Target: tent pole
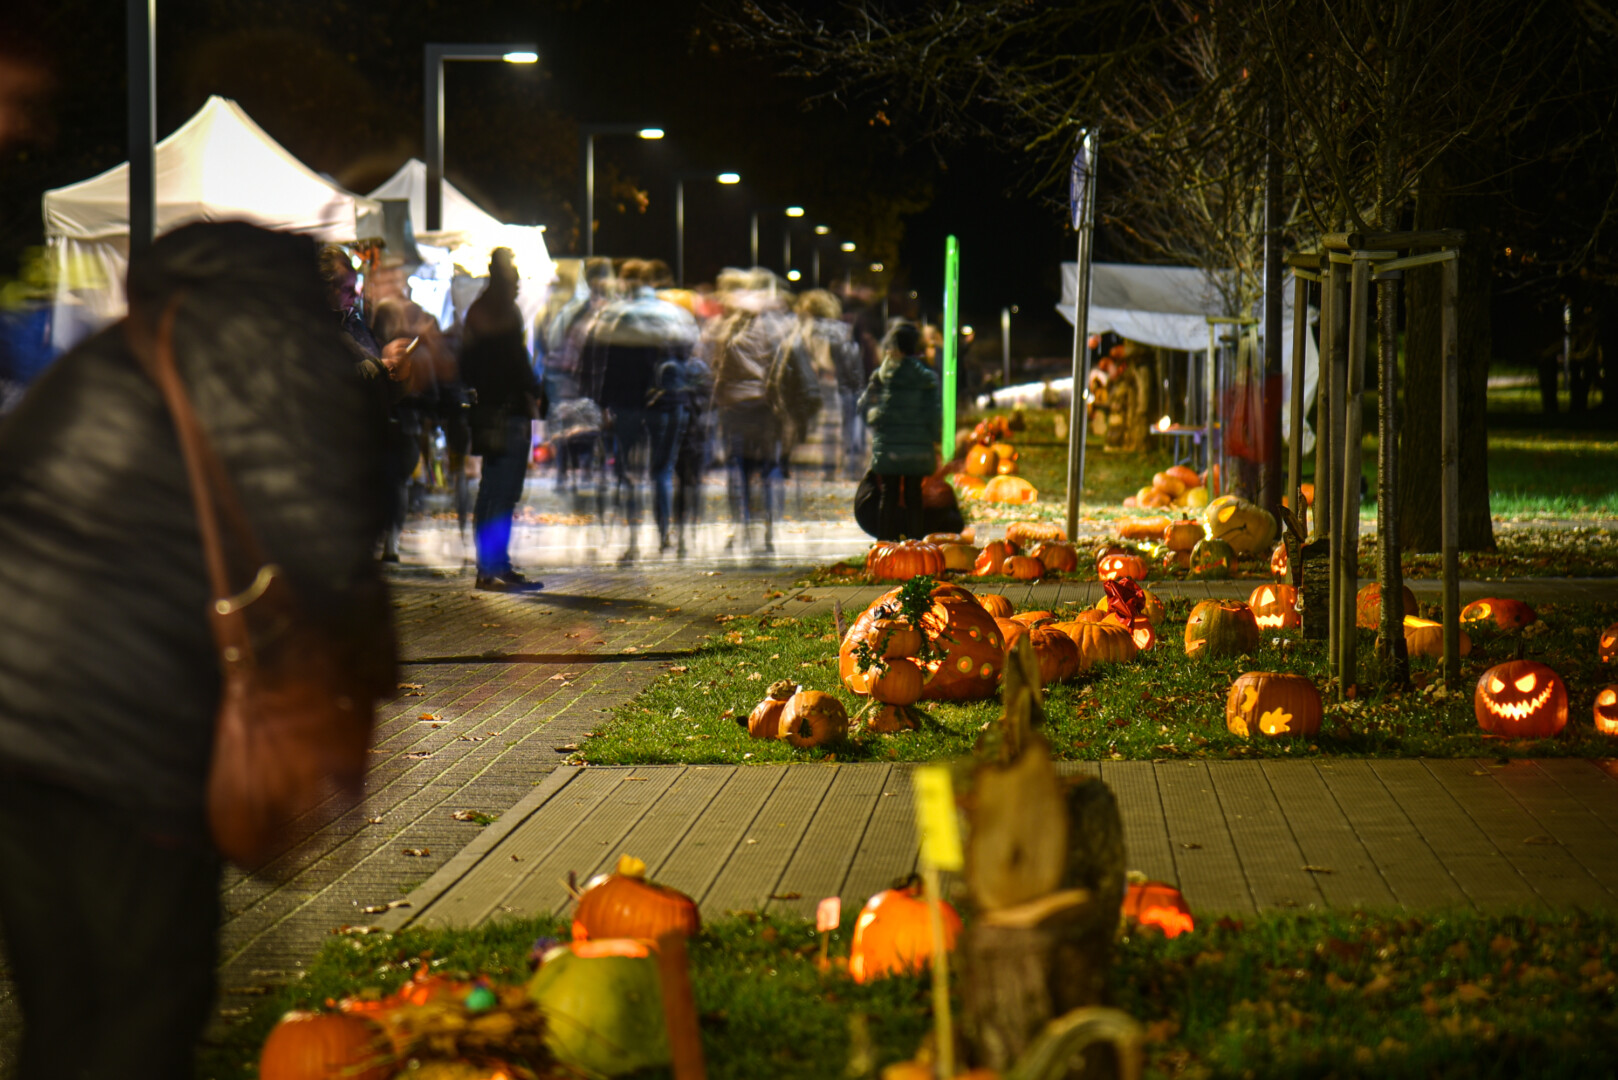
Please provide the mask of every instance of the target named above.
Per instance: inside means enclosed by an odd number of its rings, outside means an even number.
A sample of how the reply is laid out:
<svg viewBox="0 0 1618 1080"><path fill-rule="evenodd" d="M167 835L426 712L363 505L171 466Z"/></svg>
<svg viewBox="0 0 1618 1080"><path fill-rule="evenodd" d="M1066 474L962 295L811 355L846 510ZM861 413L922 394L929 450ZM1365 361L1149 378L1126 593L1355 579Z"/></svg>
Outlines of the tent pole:
<svg viewBox="0 0 1618 1080"><path fill-rule="evenodd" d="M1300 494L1302 455L1302 438L1305 358L1307 339L1307 303L1309 283L1302 275L1294 274L1294 329L1292 349L1290 408L1289 412L1290 434L1289 440L1286 496L1301 526L1307 519L1307 510Z"/></svg>
<svg viewBox="0 0 1618 1080"><path fill-rule="evenodd" d="M128 94L127 105L129 174L128 206L129 250L131 254L150 247L155 237L156 218L155 119L155 36L156 0L128 0L126 11L127 65Z"/></svg>
<svg viewBox="0 0 1618 1080"><path fill-rule="evenodd" d="M1088 426L1085 396L1090 364L1090 351L1087 343L1093 230L1095 167L1098 133L1092 129L1084 133L1074 165L1074 192L1078 197L1073 208L1076 237L1076 270L1073 350L1072 354L1067 485L1066 529L1069 539L1076 537L1082 494Z"/></svg>

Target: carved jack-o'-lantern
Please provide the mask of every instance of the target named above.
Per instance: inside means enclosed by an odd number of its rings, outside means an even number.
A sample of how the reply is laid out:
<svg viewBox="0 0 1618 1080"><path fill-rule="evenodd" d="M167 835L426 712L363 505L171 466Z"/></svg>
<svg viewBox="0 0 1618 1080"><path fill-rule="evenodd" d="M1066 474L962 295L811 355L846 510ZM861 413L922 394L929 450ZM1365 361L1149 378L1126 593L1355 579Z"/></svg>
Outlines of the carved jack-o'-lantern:
<svg viewBox="0 0 1618 1080"><path fill-rule="evenodd" d="M1169 524L1164 530L1163 543L1168 550L1178 552L1188 552L1206 536L1206 530L1201 523L1189 520L1181 520Z"/></svg>
<svg viewBox="0 0 1618 1080"><path fill-rule="evenodd" d="M1227 698L1226 711L1227 728L1233 733L1244 737L1259 734L1273 737L1317 734L1322 720L1322 703L1318 691L1310 679L1304 676L1284 673L1248 672L1235 679Z"/></svg>
<svg viewBox="0 0 1618 1080"><path fill-rule="evenodd" d="M1594 726L1597 733L1612 736L1618 736L1618 685L1607 685L1597 692L1593 709Z"/></svg>
<svg viewBox="0 0 1618 1080"><path fill-rule="evenodd" d="M1296 605L1297 598L1294 586L1283 584L1261 586L1253 590L1248 603L1253 612L1257 625L1262 629L1292 629L1301 626L1301 617Z"/></svg>
<svg viewBox="0 0 1618 1080"><path fill-rule="evenodd" d="M1408 656L1413 657L1443 657L1443 627L1441 623L1406 615L1404 622L1404 633ZM1459 630L1459 655L1464 657L1471 653L1471 640L1464 630Z"/></svg>
<svg viewBox="0 0 1618 1080"><path fill-rule="evenodd" d="M1188 619L1184 637L1186 655L1192 657L1218 657L1239 655L1252 651L1258 644L1260 633L1251 608L1239 601L1204 600L1195 605Z"/></svg>
<svg viewBox="0 0 1618 1080"><path fill-rule="evenodd" d="M1460 613L1461 622L1474 622L1493 621L1500 629L1507 630L1519 629L1537 621L1537 614L1528 604L1514 599L1490 597L1478 600L1466 605Z"/></svg>
<svg viewBox="0 0 1618 1080"><path fill-rule="evenodd" d="M1271 573L1277 581L1287 581L1290 576L1290 560L1285 541L1284 540L1277 543L1272 551L1269 565Z"/></svg>
<svg viewBox="0 0 1618 1080"><path fill-rule="evenodd" d="M1099 580L1108 581L1124 577L1138 581L1147 579L1149 566L1145 559L1138 555L1118 553L1110 553L1102 556L1097 563L1097 572Z"/></svg>
<svg viewBox="0 0 1618 1080"><path fill-rule="evenodd" d="M1252 503L1233 495L1226 495L1212 501L1203 514L1211 538L1227 541L1240 556L1248 557L1269 548L1276 538L1276 521L1268 512Z"/></svg>
<svg viewBox="0 0 1618 1080"><path fill-rule="evenodd" d="M979 444L970 447L966 455L964 465L965 471L970 475L981 477L988 477L996 474L999 458L990 447Z"/></svg>
<svg viewBox="0 0 1618 1080"><path fill-rule="evenodd" d="M1001 566L1004 574L1018 580L1036 580L1044 576L1047 567L1040 559L1029 556L1018 555L1006 558Z"/></svg>
<svg viewBox="0 0 1618 1080"><path fill-rule="evenodd" d="M1004 636L994 620L969 591L948 583L933 588L930 609L922 616L920 630L935 654L919 664L923 675L922 698L937 700L979 699L993 694L1004 665ZM839 674L846 687L856 694L871 694L880 672L860 671L857 656L859 642L866 641L874 651L894 655L877 629L878 622L904 628L907 624L892 621L898 605L898 590L893 590L876 599L854 622L839 651ZM912 660L920 650L920 642L908 655Z"/></svg>
<svg viewBox="0 0 1618 1080"><path fill-rule="evenodd" d="M1148 881L1127 886L1121 912L1123 918L1131 924L1142 927L1155 926L1168 938L1194 930L1194 920L1188 904L1180 891L1164 883Z"/></svg>
<svg viewBox="0 0 1618 1080"><path fill-rule="evenodd" d="M1129 630L1132 638L1138 650L1143 652L1152 649L1157 643L1157 636L1151 622L1143 616L1136 616L1126 621L1115 613L1108 613L1101 621L1106 624L1118 626Z"/></svg>
<svg viewBox="0 0 1618 1080"><path fill-rule="evenodd" d="M1474 711L1481 728L1494 734L1532 738L1553 736L1562 730L1567 721L1567 693L1562 679L1548 666L1534 661L1518 660L1501 664L1489 669L1480 677L1474 696Z"/></svg>
<svg viewBox="0 0 1618 1080"><path fill-rule="evenodd" d="M1205 539L1194 547L1190 555L1190 570L1195 576L1207 578L1225 578L1235 570L1237 558L1235 551L1229 543L1216 539Z"/></svg>
<svg viewBox="0 0 1618 1080"><path fill-rule="evenodd" d="M1603 631L1598 641L1598 658L1601 663L1612 663L1618 660L1618 623L1614 623Z"/></svg>

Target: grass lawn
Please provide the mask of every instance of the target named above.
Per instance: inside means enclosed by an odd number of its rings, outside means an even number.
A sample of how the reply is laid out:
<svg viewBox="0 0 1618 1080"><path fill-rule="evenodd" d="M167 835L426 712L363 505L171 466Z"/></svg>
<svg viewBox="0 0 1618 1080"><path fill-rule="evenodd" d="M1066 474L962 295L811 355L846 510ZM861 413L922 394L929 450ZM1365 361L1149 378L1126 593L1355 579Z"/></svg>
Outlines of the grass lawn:
<svg viewBox="0 0 1618 1080"><path fill-rule="evenodd" d="M1356 913L1264 916L1241 923L1222 921L1166 941L1156 930L1120 937L1110 983L1113 1002L1146 1025L1149 1077L1226 1078L1315 1076L1399 1078L1598 1077L1618 1072L1614 961L1618 916L1577 913L1536 917L1450 913L1397 917ZM898 976L858 986L836 967L824 973L815 966L816 938L809 924L745 916L708 926L691 944L693 974L708 1072L715 1079L875 1077L883 1065L911 1055L932 1022L927 978ZM208 1048L199 1075L224 1080L253 1077L258 1046L281 1013L368 991L391 991L425 960L436 973L512 984L526 979L535 938L567 936L557 919L510 921L479 929L334 937L313 960L301 980L268 999L220 1043ZM849 912L831 944L833 957L846 957L853 918ZM666 1078L666 1069L638 1074Z"/></svg>
<svg viewBox="0 0 1618 1080"><path fill-rule="evenodd" d="M1396 756L1608 756L1618 750L1618 742L1594 733L1591 715L1595 694L1602 685L1618 680L1618 669L1597 664L1596 637L1618 617L1618 605L1544 607L1524 638L1525 656L1547 662L1567 680L1570 723L1559 738L1509 743L1480 732L1473 713L1472 686L1485 668L1513 657L1518 637L1488 628L1473 633L1473 654L1464 661L1461 693L1377 691L1340 704L1328 700L1321 732L1316 737L1249 740L1227 732L1222 713L1228 688L1236 676L1248 670L1297 671L1326 686L1325 642L1304 642L1295 631L1269 632L1253 656L1222 660L1189 660L1180 645L1190 601L1170 599L1159 645L1132 663L1101 666L1071 682L1047 688L1047 734L1058 756L1071 759L1347 755ZM783 741L751 739L740 725L771 683L783 679L836 694L852 716L867 701L844 690L836 674L837 641L831 617L734 619L690 657L670 666L648 689L620 707L575 756L591 764L784 762L798 760L926 760L968 753L982 726L999 714L999 700L953 703L922 702L926 722L921 730L890 735L859 733L842 745L814 751L796 750ZM1360 634L1361 687L1376 687L1373 634ZM1421 678L1433 673L1436 661L1417 659L1411 667Z"/></svg>

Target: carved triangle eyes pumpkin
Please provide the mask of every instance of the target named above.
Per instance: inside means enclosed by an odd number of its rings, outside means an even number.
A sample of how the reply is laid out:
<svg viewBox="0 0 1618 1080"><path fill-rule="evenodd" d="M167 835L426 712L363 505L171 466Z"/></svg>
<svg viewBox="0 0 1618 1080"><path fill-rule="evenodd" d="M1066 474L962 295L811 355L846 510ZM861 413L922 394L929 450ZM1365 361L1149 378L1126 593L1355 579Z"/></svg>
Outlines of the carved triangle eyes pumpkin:
<svg viewBox="0 0 1618 1080"><path fill-rule="evenodd" d="M1262 603L1273 603L1276 598L1272 589L1268 587L1263 587L1260 598Z"/></svg>
<svg viewBox="0 0 1618 1080"><path fill-rule="evenodd" d="M1602 691L1597 698L1597 704L1601 706L1610 706L1618 703L1618 691L1609 688Z"/></svg>
<svg viewBox="0 0 1618 1080"><path fill-rule="evenodd" d="M1491 677L1489 685L1490 692L1497 694L1504 690L1506 684L1497 677Z"/></svg>
<svg viewBox="0 0 1618 1080"><path fill-rule="evenodd" d="M1537 684L1537 675L1530 673L1514 681L1514 685L1518 691L1525 693L1531 693Z"/></svg>

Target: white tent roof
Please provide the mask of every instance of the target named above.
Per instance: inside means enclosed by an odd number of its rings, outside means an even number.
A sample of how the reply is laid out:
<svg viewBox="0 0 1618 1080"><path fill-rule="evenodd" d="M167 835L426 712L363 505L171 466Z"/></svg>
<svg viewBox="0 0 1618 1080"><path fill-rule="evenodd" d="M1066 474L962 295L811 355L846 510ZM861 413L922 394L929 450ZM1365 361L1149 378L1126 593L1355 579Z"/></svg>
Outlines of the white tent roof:
<svg viewBox="0 0 1618 1080"><path fill-rule="evenodd" d="M1200 351L1207 348L1208 332L1207 315L1227 315L1220 295L1206 271L1193 267L1149 266L1099 263L1092 266L1090 309L1087 332L1093 334L1111 331L1128 340L1159 347L1187 351ZM1062 299L1056 308L1071 325L1074 321L1077 263L1062 263Z"/></svg>
<svg viewBox="0 0 1618 1080"><path fill-rule="evenodd" d="M412 226L420 232L426 220L425 204L426 166L422 160L411 158L387 180L368 194L371 199L408 199ZM483 209L448 181L444 179L442 189L441 218L442 231L472 233L505 227L503 223Z"/></svg>
<svg viewBox="0 0 1618 1080"><path fill-rule="evenodd" d="M380 233L380 207L372 200L349 192L305 166L260 128L234 101L213 95L192 118L157 145L157 232L161 234L189 222L201 220L246 220L268 228L310 235L322 241L353 241L361 224L370 226L370 215L377 214L375 233ZM128 231L128 163L121 164L99 175L44 194L44 213L47 237L84 241L124 238Z"/></svg>

